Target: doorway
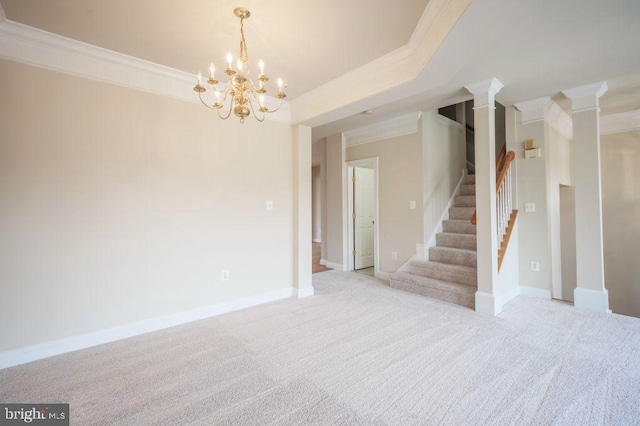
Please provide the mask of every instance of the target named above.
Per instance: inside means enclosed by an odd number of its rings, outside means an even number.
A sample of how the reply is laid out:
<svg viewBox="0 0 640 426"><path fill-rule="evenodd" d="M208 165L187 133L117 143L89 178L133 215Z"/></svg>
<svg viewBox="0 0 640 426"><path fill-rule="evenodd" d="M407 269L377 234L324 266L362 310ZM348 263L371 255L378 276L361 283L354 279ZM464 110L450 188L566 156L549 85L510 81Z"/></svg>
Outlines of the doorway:
<svg viewBox="0 0 640 426"><path fill-rule="evenodd" d="M348 210L349 270L353 270L371 275L377 275L378 243L378 228L377 219L378 215L377 178L377 158L349 161L347 170L348 184Z"/></svg>

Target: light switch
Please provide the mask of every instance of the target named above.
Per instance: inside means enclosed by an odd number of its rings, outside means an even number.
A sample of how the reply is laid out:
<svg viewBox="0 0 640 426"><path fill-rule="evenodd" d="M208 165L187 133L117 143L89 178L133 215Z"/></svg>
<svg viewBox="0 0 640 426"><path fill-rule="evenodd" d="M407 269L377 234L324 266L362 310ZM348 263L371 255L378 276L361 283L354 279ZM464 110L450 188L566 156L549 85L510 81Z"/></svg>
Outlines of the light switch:
<svg viewBox="0 0 640 426"><path fill-rule="evenodd" d="M410 209L416 209L416 202L415 200L411 200L410 203Z"/></svg>
<svg viewBox="0 0 640 426"><path fill-rule="evenodd" d="M536 210L536 208L535 203L525 203L525 212L530 213L535 212Z"/></svg>
<svg viewBox="0 0 640 426"><path fill-rule="evenodd" d="M267 201L266 204L266 210L273 210L273 201Z"/></svg>

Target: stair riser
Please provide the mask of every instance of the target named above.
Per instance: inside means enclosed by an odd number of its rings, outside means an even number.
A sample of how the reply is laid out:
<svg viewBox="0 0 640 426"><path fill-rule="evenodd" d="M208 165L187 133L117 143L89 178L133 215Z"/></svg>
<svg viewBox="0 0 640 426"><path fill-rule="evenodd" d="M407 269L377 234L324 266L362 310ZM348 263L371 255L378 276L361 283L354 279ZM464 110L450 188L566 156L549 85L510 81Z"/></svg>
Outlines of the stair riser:
<svg viewBox="0 0 640 426"><path fill-rule="evenodd" d="M472 224L467 219L463 222L451 221L443 221L443 231L449 233L476 235L476 226Z"/></svg>
<svg viewBox="0 0 640 426"><path fill-rule="evenodd" d="M457 252L440 247L431 247L429 250L429 256L430 260L443 263L453 264L473 267L477 267L477 254L474 252Z"/></svg>
<svg viewBox="0 0 640 426"><path fill-rule="evenodd" d="M394 279L392 278L390 282L392 287L400 290L409 292L455 304L473 309L475 306L475 296L466 294L454 293L418 285L412 283Z"/></svg>
<svg viewBox="0 0 640 426"><path fill-rule="evenodd" d="M475 195L475 185L461 185L460 188L460 195Z"/></svg>
<svg viewBox="0 0 640 426"><path fill-rule="evenodd" d="M464 195L466 196L458 195L460 196L456 196L454 202L456 207L474 207L475 209L476 204L476 200L475 195Z"/></svg>
<svg viewBox="0 0 640 426"><path fill-rule="evenodd" d="M459 272L428 268L422 268L413 266L409 266L409 272L412 274L434 279L473 286L477 286L477 277L478 276Z"/></svg>
<svg viewBox="0 0 640 426"><path fill-rule="evenodd" d="M442 247L458 248L468 250L476 250L477 245L476 240L476 236L474 235L453 234L447 233L441 233L436 235L436 240L437 246Z"/></svg>
<svg viewBox="0 0 640 426"><path fill-rule="evenodd" d="M463 184L468 185L475 185L475 174L469 174L464 177Z"/></svg>
<svg viewBox="0 0 640 426"><path fill-rule="evenodd" d="M449 209L449 219L456 220L470 220L473 215L475 211L475 207L453 207Z"/></svg>

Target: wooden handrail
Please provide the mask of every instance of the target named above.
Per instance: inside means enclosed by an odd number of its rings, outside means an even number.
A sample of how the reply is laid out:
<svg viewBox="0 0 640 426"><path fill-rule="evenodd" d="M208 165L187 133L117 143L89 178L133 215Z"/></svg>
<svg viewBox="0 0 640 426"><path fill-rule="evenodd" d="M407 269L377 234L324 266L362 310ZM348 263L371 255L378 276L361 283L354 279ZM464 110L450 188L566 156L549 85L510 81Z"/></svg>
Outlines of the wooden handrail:
<svg viewBox="0 0 640 426"><path fill-rule="evenodd" d="M500 168L500 166L506 154L506 144L504 144L499 154L496 163L496 170L497 172Z"/></svg>
<svg viewBox="0 0 640 426"><path fill-rule="evenodd" d="M511 163L515 158L515 154L513 151L509 151L505 156L504 161L504 165L497 180L496 185L496 194L498 194L502 186ZM502 151L506 151L506 144L499 156L496 166L497 170L499 166L499 163L502 159ZM477 211L474 211L473 217L471 219L472 224L476 225L477 219L476 214L477 216Z"/></svg>

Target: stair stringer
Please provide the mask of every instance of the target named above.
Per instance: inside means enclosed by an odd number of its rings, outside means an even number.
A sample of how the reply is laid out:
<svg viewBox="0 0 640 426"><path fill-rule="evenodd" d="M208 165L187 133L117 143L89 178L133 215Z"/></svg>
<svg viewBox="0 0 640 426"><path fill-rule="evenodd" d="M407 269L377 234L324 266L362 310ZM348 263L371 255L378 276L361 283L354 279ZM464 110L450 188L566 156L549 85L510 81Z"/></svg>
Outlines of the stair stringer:
<svg viewBox="0 0 640 426"><path fill-rule="evenodd" d="M412 260L429 261L429 248L436 246L436 235L443 232L443 222L449 219L449 209L454 206L455 198L458 194L467 173L467 170L463 168L462 171L461 176L447 204L444 209L442 214L427 243L423 246L421 251L416 255L420 257L410 260L407 264Z"/></svg>

